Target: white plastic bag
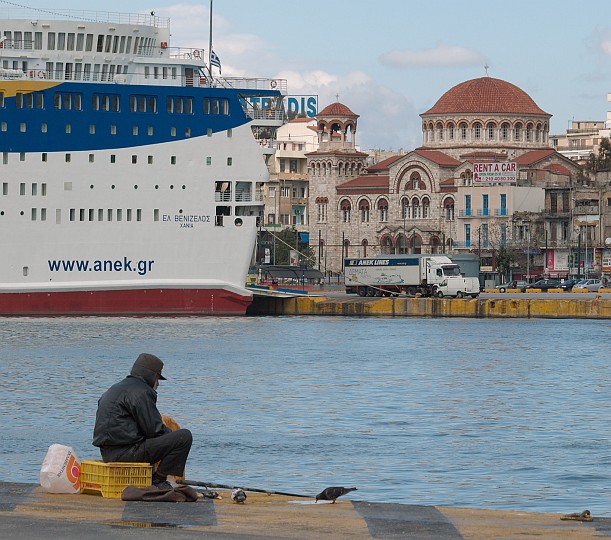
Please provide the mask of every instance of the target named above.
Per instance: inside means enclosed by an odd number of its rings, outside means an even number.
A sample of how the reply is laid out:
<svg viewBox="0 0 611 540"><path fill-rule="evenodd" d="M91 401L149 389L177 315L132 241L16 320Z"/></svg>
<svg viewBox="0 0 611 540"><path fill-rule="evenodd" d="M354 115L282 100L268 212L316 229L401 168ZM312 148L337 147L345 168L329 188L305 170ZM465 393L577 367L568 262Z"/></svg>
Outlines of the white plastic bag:
<svg viewBox="0 0 611 540"><path fill-rule="evenodd" d="M63 493L72 494L80 492L80 464L72 448L58 444L53 444L49 448L41 466L40 477L40 483L43 489L49 493Z"/></svg>

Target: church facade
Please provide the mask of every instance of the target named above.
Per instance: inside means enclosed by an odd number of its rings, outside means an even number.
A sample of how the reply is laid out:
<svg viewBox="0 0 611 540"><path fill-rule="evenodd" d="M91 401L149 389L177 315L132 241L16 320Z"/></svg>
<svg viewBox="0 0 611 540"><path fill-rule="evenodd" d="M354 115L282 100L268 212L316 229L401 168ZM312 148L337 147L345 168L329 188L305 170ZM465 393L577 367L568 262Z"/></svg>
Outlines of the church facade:
<svg viewBox="0 0 611 540"><path fill-rule="evenodd" d="M367 155L356 148L358 115L339 102L329 105L317 115L318 150L308 153L310 244L317 256L320 269L329 272L342 272L344 258L376 256L384 254L477 252L484 261L481 268L494 273L494 265L486 256L497 244L522 242L531 233L524 227L523 216L543 211L545 204L545 188L551 185L572 185L580 175L580 167L549 147L549 122L551 115L542 110L527 93L510 83L486 76L461 83L450 89L428 110L422 114L423 145L407 153L390 157L367 168ZM477 173L483 164L509 164L515 171L513 179L497 181L481 180Z"/></svg>

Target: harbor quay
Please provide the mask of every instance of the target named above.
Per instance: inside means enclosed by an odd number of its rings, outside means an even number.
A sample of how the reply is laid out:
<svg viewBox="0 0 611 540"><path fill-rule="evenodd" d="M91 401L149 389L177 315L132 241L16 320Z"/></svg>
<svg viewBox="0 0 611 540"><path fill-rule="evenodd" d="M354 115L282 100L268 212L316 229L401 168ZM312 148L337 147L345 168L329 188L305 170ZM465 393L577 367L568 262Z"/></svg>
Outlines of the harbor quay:
<svg viewBox="0 0 611 540"><path fill-rule="evenodd" d="M124 501L93 495L67 495L47 494L39 485L19 483L0 483L0 538L19 538L26 540L55 537L70 540L96 538L131 539L137 538L180 539L202 538L223 540L244 539L311 539L316 538L387 539L410 538L422 540L483 540L534 537L553 540L602 538L611 536L611 518L588 516L586 522L579 519L584 509L568 515L529 512L399 504L340 499L335 504L274 494L249 493L244 504L233 504L228 492L220 491L221 499L203 499L189 503L145 502Z"/></svg>
<svg viewBox="0 0 611 540"><path fill-rule="evenodd" d="M588 319L611 319L611 293L596 294L593 298L582 299L568 298L566 294L549 294L549 298L534 298L529 294L507 297L501 295L484 298L468 299L387 297L379 298L365 298L339 294L329 295L322 291L319 295L296 295L292 297L256 296L247 313L253 315L318 315L404 317L455 317L478 318L565 318Z"/></svg>

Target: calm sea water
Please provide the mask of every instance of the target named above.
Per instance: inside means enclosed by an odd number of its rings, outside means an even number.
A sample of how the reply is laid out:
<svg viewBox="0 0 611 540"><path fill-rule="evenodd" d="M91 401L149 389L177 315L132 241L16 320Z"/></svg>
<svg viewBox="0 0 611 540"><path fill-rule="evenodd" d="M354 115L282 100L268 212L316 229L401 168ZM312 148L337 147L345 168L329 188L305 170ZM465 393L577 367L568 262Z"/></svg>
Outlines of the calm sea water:
<svg viewBox="0 0 611 540"><path fill-rule="evenodd" d="M195 442L187 466L189 479L309 494L331 485L357 485L353 499L418 504L561 512L591 510L593 514L611 516L611 399L610 324L604 321L424 319L288 317L151 319L93 318L0 319L0 410L2 416L0 446L0 480L37 483L39 467L50 443L72 445L80 459L98 459L98 450L90 445L97 400L109 385L125 377L138 353L151 351L165 360L167 381L159 388L159 409L193 431Z"/></svg>

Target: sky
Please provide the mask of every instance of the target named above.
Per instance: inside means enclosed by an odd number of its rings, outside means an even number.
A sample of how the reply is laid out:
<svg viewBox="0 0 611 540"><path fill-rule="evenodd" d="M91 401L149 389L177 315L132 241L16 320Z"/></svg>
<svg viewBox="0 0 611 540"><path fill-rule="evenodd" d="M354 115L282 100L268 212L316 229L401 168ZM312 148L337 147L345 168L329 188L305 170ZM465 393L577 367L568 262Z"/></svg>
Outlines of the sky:
<svg viewBox="0 0 611 540"><path fill-rule="evenodd" d="M485 76L487 65L489 76L513 83L529 94L544 111L552 114L550 134L564 133L572 120L605 120L611 107L606 95L611 92L611 0L591 0L581 3L570 0L513 0L509 3L492 0L379 0L373 3L362 0L213 0L213 46L222 63L223 75L287 79L289 95L318 95L319 110L338 99L359 116L355 142L363 149L410 150L422 145L421 115L449 89L464 81ZM208 49L210 1L136 0L104 0L104 11L154 14L171 19L172 45ZM15 5L47 9L83 9L83 0L0 1L0 9Z"/></svg>

